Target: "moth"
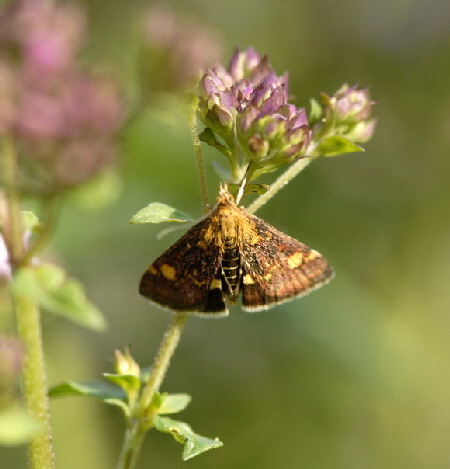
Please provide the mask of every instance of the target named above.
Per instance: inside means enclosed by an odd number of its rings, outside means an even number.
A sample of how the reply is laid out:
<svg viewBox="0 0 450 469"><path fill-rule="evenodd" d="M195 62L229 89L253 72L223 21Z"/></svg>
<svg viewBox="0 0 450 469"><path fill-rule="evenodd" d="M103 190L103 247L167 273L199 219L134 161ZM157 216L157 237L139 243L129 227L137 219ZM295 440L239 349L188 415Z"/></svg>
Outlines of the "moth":
<svg viewBox="0 0 450 469"><path fill-rule="evenodd" d="M140 294L163 308L178 312L190 312L203 315L220 316L228 314L227 302L233 306L242 295L242 309L250 312L263 310L297 297L304 295L328 282L335 275L328 262L321 254L273 227L261 219L249 213L243 207L239 207L225 185L220 190L216 204L209 214L191 228L174 244L150 265L142 277L139 288Z"/></svg>

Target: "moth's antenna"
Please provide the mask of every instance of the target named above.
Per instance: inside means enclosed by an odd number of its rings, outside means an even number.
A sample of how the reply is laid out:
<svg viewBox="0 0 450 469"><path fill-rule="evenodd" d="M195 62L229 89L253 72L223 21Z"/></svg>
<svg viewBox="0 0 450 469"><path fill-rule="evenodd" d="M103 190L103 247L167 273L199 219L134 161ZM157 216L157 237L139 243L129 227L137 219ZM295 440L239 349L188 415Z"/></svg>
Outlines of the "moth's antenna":
<svg viewBox="0 0 450 469"><path fill-rule="evenodd" d="M247 180L247 175L249 171L250 165L251 167L251 162L250 162L247 167L244 175L239 185L239 188L236 197L236 204L238 204L242 197L244 193L244 190L246 186Z"/></svg>
<svg viewBox="0 0 450 469"><path fill-rule="evenodd" d="M240 183L238 191L236 197L236 203L237 205L240 201L244 193L244 191L246 184L246 176L244 176Z"/></svg>

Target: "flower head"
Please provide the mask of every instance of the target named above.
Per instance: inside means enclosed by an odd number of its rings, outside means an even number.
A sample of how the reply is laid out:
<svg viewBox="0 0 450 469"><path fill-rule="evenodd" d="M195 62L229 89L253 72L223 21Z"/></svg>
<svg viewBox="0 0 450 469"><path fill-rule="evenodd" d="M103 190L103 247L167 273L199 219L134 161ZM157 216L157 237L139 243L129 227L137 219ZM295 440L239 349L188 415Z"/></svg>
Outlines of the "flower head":
<svg viewBox="0 0 450 469"><path fill-rule="evenodd" d="M244 51L236 50L227 69L219 66L206 70L199 84L199 118L229 145L234 145L236 137L245 153L248 162L252 162L255 170L254 177L259 173L271 171L283 164L293 161L301 155L309 143L310 133L305 110L288 103L288 75L277 76L274 71L267 57L261 58L252 47Z"/></svg>
<svg viewBox="0 0 450 469"><path fill-rule="evenodd" d="M371 115L372 108L375 103L371 99L368 89L358 89L356 85L352 86L345 84L331 97L324 94L322 95L323 117L323 121L334 127L334 132L339 135L343 136L354 143L365 142L371 138L375 129L376 121Z"/></svg>

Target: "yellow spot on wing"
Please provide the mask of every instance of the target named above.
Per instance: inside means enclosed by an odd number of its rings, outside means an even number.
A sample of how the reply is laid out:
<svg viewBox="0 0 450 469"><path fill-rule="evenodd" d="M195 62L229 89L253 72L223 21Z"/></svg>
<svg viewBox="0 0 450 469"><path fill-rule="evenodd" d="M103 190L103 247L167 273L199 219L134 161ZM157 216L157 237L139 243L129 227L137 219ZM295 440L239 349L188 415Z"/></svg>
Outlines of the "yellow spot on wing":
<svg viewBox="0 0 450 469"><path fill-rule="evenodd" d="M316 258L322 257L322 256L319 252L314 250L315 249L311 249L311 250L306 259L307 261L312 260Z"/></svg>
<svg viewBox="0 0 450 469"><path fill-rule="evenodd" d="M246 274L243 278L243 283L246 285L250 285L254 284L254 281L251 275L250 274Z"/></svg>
<svg viewBox="0 0 450 469"><path fill-rule="evenodd" d="M222 289L222 285L220 280L218 279L213 279L215 280L211 281L209 288L211 290L217 289L221 290Z"/></svg>
<svg viewBox="0 0 450 469"><path fill-rule="evenodd" d="M176 277L176 271L173 267L168 264L162 264L160 268L160 270L162 274L166 279L174 281Z"/></svg>
<svg viewBox="0 0 450 469"><path fill-rule="evenodd" d="M289 268L293 269L299 267L297 266L301 265L305 258L305 256L300 252L296 252L289 257L287 261Z"/></svg>

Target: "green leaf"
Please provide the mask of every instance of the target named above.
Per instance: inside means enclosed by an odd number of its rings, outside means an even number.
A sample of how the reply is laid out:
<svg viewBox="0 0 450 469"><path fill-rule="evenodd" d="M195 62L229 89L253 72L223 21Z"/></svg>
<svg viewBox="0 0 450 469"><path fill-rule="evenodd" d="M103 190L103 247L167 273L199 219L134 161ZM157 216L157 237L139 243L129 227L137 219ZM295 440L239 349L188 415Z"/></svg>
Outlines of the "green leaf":
<svg viewBox="0 0 450 469"><path fill-rule="evenodd" d="M174 222L185 223L194 220L191 216L174 208L162 203L154 202L145 207L139 211L131 218L130 223L133 224L157 223L168 222Z"/></svg>
<svg viewBox="0 0 450 469"><path fill-rule="evenodd" d="M347 139L341 136L335 136L329 137L321 141L317 148L315 149L315 153L319 156L335 156L346 153L359 152L365 151L363 148L353 143Z"/></svg>
<svg viewBox="0 0 450 469"><path fill-rule="evenodd" d="M154 421L155 428L159 431L170 434L174 437L176 441L184 445L183 456L183 460L188 460L202 453L211 449L218 448L224 444L218 439L212 439L196 434L188 424L165 417L155 416Z"/></svg>
<svg viewBox="0 0 450 469"><path fill-rule="evenodd" d="M103 373L104 377L114 384L125 390L132 389L139 389L140 385L140 381L139 377L132 375L121 375L117 374Z"/></svg>
<svg viewBox="0 0 450 469"><path fill-rule="evenodd" d="M65 317L78 324L91 329L97 330L101 330L105 328L105 322L101 313L86 297L82 284L74 279L67 278L63 269L51 264L39 264L31 267L25 267L19 270L14 279L14 287L19 294L33 299L42 307L51 312Z"/></svg>
<svg viewBox="0 0 450 469"><path fill-rule="evenodd" d="M161 407L163 396L164 395L158 392L155 392L152 397L152 399L150 405L151 410L152 408L152 413L158 413L157 410Z"/></svg>
<svg viewBox="0 0 450 469"><path fill-rule="evenodd" d="M199 139L210 146L215 148L228 158L231 158L231 153L228 147L218 141L214 133L210 128L206 127L199 135Z"/></svg>
<svg viewBox="0 0 450 469"><path fill-rule="evenodd" d="M310 112L308 116L309 124L311 127L315 125L321 119L322 115L322 107L318 101L314 99L310 99Z"/></svg>
<svg viewBox="0 0 450 469"><path fill-rule="evenodd" d="M191 400L191 396L187 394L180 393L178 394L162 394L162 402L158 409L158 414L170 414L177 413L185 409Z"/></svg>
<svg viewBox="0 0 450 469"><path fill-rule="evenodd" d="M27 442L41 430L40 424L31 418L26 409L14 406L15 407L8 408L0 412L0 445L19 445Z"/></svg>
<svg viewBox="0 0 450 469"><path fill-rule="evenodd" d="M129 405L123 401L119 399L106 399L102 401L109 405L111 405L120 408L123 412L126 418L129 419L131 413Z"/></svg>
<svg viewBox="0 0 450 469"><path fill-rule="evenodd" d="M250 183L245 186L244 191L244 196L251 194L263 194L268 191L270 187L269 185L263 184L254 183ZM229 188L234 188L234 192L232 193L237 193L239 186L238 184L228 184Z"/></svg>
<svg viewBox="0 0 450 469"><path fill-rule="evenodd" d="M81 382L69 381L67 382L61 383L50 388L49 393L49 397L74 396L88 396L97 398L104 401L111 400L122 400L126 399L125 392L120 388L111 384L102 382Z"/></svg>

